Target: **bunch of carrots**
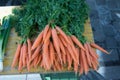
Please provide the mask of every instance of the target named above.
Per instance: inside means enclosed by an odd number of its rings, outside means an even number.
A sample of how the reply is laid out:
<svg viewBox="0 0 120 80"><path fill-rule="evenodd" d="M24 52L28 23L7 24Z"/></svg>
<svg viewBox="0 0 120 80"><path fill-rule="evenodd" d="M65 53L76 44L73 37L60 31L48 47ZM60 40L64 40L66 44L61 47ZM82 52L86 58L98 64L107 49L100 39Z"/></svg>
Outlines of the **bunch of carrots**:
<svg viewBox="0 0 120 80"><path fill-rule="evenodd" d="M52 27L50 25L46 25L44 29L38 36L33 43L32 43L29 38L25 43L19 44L18 45L11 67L14 68L18 63L18 71L22 71L23 68L27 68L28 72L33 66L34 68L41 67L47 71L48 70L58 71L62 71L63 69L67 68L67 70L74 70L75 73L80 73L80 74L84 73L87 74L87 72L91 69L97 70L97 69L99 65L98 60L99 56L96 54L95 49L98 49L107 54L108 54L108 52L96 44L94 43L89 43L87 42L83 44L75 37L77 36L71 35L66 35L62 29L58 26Z"/></svg>

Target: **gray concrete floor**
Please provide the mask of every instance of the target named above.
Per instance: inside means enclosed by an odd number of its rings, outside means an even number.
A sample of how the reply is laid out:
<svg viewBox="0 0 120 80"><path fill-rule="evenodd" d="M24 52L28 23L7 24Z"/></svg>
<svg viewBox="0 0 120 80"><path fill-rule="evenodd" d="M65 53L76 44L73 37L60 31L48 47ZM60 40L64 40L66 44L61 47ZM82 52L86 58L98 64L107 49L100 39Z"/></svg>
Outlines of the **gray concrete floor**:
<svg viewBox="0 0 120 80"><path fill-rule="evenodd" d="M42 80L40 74L22 74L20 75L0 75L0 80Z"/></svg>

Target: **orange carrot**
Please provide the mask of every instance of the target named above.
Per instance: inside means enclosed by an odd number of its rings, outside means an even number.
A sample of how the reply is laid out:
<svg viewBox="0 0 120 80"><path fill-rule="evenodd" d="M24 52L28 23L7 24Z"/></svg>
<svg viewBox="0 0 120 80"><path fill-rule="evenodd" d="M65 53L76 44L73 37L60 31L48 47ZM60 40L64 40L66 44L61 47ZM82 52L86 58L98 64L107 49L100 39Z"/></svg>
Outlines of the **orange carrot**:
<svg viewBox="0 0 120 80"><path fill-rule="evenodd" d="M33 63L35 65L33 65L35 69L37 66L37 62L39 59L39 55L37 55L38 56L34 59Z"/></svg>
<svg viewBox="0 0 120 80"><path fill-rule="evenodd" d="M58 71L61 71L60 64L58 60L55 60L55 65Z"/></svg>
<svg viewBox="0 0 120 80"><path fill-rule="evenodd" d="M79 54L79 59L80 65L79 74L82 74L84 71L83 66L84 68L83 63L83 61L81 51L79 52L80 56Z"/></svg>
<svg viewBox="0 0 120 80"><path fill-rule="evenodd" d="M50 58L51 64L52 66L55 58L55 52L52 42L50 42L49 51L50 49Z"/></svg>
<svg viewBox="0 0 120 80"><path fill-rule="evenodd" d="M20 53L19 62L18 71L21 71L23 66L23 45L22 45Z"/></svg>
<svg viewBox="0 0 120 80"><path fill-rule="evenodd" d="M71 43L71 47L77 60L76 64L77 62L79 65L79 56L78 55L80 54L78 54L73 42L71 38L68 36L68 38Z"/></svg>
<svg viewBox="0 0 120 80"><path fill-rule="evenodd" d="M47 40L45 44L44 42L43 49L43 55L42 53L43 56L44 68L45 66L47 71L48 69L49 71L50 67L49 54L49 47L50 41L48 39L48 42Z"/></svg>
<svg viewBox="0 0 120 80"><path fill-rule="evenodd" d="M97 71L97 67L96 63L92 62L92 66L94 66L92 68Z"/></svg>
<svg viewBox="0 0 120 80"><path fill-rule="evenodd" d="M28 47L28 51L29 59L31 58L32 54L31 55L31 50L32 44L29 38L27 40Z"/></svg>
<svg viewBox="0 0 120 80"><path fill-rule="evenodd" d="M62 35L59 34L59 36L58 34L59 38L64 46L67 47L67 43L62 36Z"/></svg>
<svg viewBox="0 0 120 80"><path fill-rule="evenodd" d="M81 49L85 51L85 49L80 41L73 35L72 34L71 38L75 44L79 46Z"/></svg>
<svg viewBox="0 0 120 80"><path fill-rule="evenodd" d="M44 62L42 58L40 65L40 67L42 67L43 69L44 63L43 65Z"/></svg>
<svg viewBox="0 0 120 80"><path fill-rule="evenodd" d="M38 36L34 42L32 46L31 50L33 50L39 46L42 41L43 37L43 30Z"/></svg>
<svg viewBox="0 0 120 80"><path fill-rule="evenodd" d="M43 42L45 40L50 27L48 26L50 25L46 25L44 31L43 38Z"/></svg>
<svg viewBox="0 0 120 80"><path fill-rule="evenodd" d="M66 50L67 60L68 66L68 70L72 69L71 68L72 63L72 59L70 53L69 54L68 50Z"/></svg>
<svg viewBox="0 0 120 80"><path fill-rule="evenodd" d="M45 34L47 34L44 40L43 41L45 42L49 40L51 36L51 28L49 28L48 33Z"/></svg>
<svg viewBox="0 0 120 80"><path fill-rule="evenodd" d="M89 53L91 56L97 59L99 58L99 57L96 52L92 49L89 43L86 43L88 47Z"/></svg>
<svg viewBox="0 0 120 80"><path fill-rule="evenodd" d="M41 61L42 59L42 55L40 53L39 58L37 62L36 65L37 67L38 65Z"/></svg>
<svg viewBox="0 0 120 80"><path fill-rule="evenodd" d="M63 54L66 54L64 45L63 44L59 38L59 40L60 48Z"/></svg>
<svg viewBox="0 0 120 80"><path fill-rule="evenodd" d="M27 51L28 47L27 49L27 44L25 42L23 45L23 67L27 66L26 65L26 59Z"/></svg>
<svg viewBox="0 0 120 80"><path fill-rule="evenodd" d="M98 45L94 43L90 43L91 47L98 49L107 54L109 54L109 52L108 52L104 49Z"/></svg>
<svg viewBox="0 0 120 80"><path fill-rule="evenodd" d="M78 63L74 62L74 70L77 75L78 69L78 65L79 67ZM78 58L79 60L79 51L80 53L79 48L76 48L77 53L78 55L77 54ZM78 62L79 62L79 61L78 60Z"/></svg>
<svg viewBox="0 0 120 80"><path fill-rule="evenodd" d="M86 75L89 70L89 68L86 60L85 53L81 48L81 56L83 63L83 68Z"/></svg>
<svg viewBox="0 0 120 80"><path fill-rule="evenodd" d="M77 75L78 69L78 63L74 62L74 70Z"/></svg>
<svg viewBox="0 0 120 80"><path fill-rule="evenodd" d="M16 65L19 59L21 48L21 44L18 44L15 54L14 59L13 57L13 61L11 66L13 69Z"/></svg>
<svg viewBox="0 0 120 80"><path fill-rule="evenodd" d="M67 46L68 52L69 52L71 56L74 61L74 62L78 63L78 60L77 60L75 55L70 45Z"/></svg>
<svg viewBox="0 0 120 80"><path fill-rule="evenodd" d="M30 62L36 57L37 57L41 49L42 45L39 45L34 52L30 61Z"/></svg>
<svg viewBox="0 0 120 80"><path fill-rule="evenodd" d="M27 57L27 67L28 73L30 70L30 66L29 61L29 57Z"/></svg>
<svg viewBox="0 0 120 80"><path fill-rule="evenodd" d="M67 61L66 57L67 55L66 54L62 54L63 62L65 65Z"/></svg>
<svg viewBox="0 0 120 80"><path fill-rule="evenodd" d="M60 53L60 48L59 39L57 34L56 29L53 28L52 31L52 36L54 47L58 55L58 57L62 64L61 54Z"/></svg>
<svg viewBox="0 0 120 80"><path fill-rule="evenodd" d="M86 50L85 52L87 61L90 67L92 66L91 63L90 57L91 57L89 53L89 49L86 43L85 42L84 47Z"/></svg>
<svg viewBox="0 0 120 80"><path fill-rule="evenodd" d="M61 27L56 26L56 30L60 33L68 44L71 44L67 37L67 35L59 28Z"/></svg>

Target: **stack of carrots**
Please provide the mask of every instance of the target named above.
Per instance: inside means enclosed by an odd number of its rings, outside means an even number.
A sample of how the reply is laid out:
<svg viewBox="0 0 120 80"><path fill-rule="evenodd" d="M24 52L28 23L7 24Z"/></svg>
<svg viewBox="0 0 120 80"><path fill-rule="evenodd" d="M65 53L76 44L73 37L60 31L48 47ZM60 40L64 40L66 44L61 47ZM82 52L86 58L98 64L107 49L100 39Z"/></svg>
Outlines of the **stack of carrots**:
<svg viewBox="0 0 120 80"><path fill-rule="evenodd" d="M97 70L97 69L99 65L98 60L99 56L96 53L94 49L98 49L102 51L107 54L108 54L108 52L96 44L94 43L89 43L87 42L83 44L75 37L77 36L71 35L69 36L65 34L63 30L58 26L56 26L52 28L51 27L50 25L46 25L44 29L38 36L33 43L28 38L26 42L22 44L18 44L18 46L13 60L12 65L11 67L14 68L18 63L18 71L22 71L22 69L26 67L29 72L31 68L34 67L34 68L41 67L47 71L50 70L57 71L61 71L65 68L67 68L67 70L74 70L76 74L77 73L81 73L80 74L84 73L88 74L86 73L91 69Z"/></svg>

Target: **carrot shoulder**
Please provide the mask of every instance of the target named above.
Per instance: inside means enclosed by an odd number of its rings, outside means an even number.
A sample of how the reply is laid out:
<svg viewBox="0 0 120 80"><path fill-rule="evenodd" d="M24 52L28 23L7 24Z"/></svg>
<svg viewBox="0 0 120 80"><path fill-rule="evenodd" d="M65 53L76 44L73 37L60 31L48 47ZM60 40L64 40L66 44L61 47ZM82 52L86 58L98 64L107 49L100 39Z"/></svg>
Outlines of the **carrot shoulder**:
<svg viewBox="0 0 120 80"><path fill-rule="evenodd" d="M51 29L50 27L48 31L49 32L47 32L44 40L43 41L45 42L49 40L51 36L51 32L52 34Z"/></svg>
<svg viewBox="0 0 120 80"><path fill-rule="evenodd" d="M43 41L44 41L46 37L50 27L48 26L50 25L46 25L44 31L43 37Z"/></svg>

